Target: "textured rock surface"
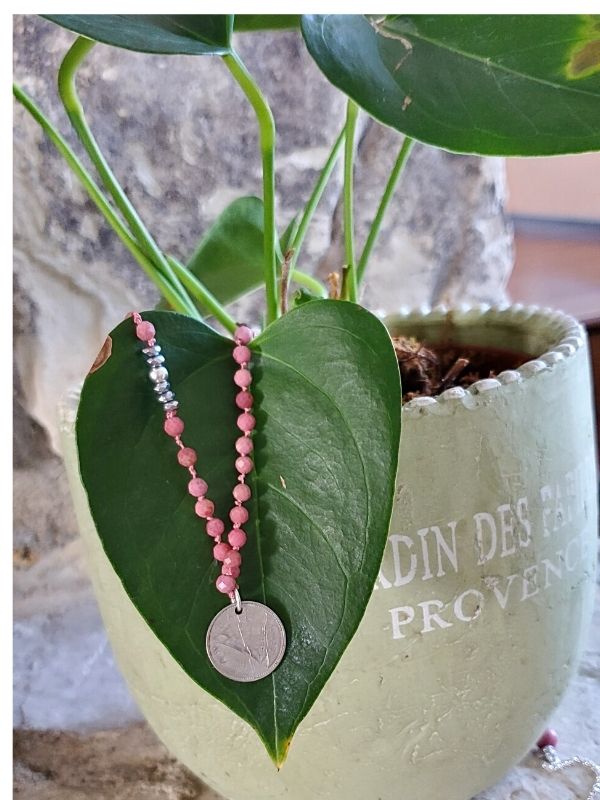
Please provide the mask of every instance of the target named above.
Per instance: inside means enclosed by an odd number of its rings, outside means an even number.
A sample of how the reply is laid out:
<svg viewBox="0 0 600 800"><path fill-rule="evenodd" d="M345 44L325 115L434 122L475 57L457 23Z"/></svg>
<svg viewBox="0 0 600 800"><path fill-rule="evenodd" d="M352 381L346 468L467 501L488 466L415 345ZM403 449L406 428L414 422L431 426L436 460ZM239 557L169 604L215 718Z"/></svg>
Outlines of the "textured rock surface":
<svg viewBox="0 0 600 800"><path fill-rule="evenodd" d="M15 739L15 796L27 800L150 800L216 800L217 796L171 757L147 727L141 724L120 730L99 732L90 736L44 732L17 732Z"/></svg>
<svg viewBox="0 0 600 800"><path fill-rule="evenodd" d="M142 719L114 663L111 652L83 564L80 539L64 546L56 548L16 574L18 592L14 607L14 726L27 728L84 731L126 724Z"/></svg>

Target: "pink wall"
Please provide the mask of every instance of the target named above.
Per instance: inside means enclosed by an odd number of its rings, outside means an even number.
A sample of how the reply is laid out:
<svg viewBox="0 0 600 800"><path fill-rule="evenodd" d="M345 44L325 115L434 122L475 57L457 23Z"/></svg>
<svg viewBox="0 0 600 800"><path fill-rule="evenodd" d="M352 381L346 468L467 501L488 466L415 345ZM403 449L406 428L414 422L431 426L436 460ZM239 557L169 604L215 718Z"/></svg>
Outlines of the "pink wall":
<svg viewBox="0 0 600 800"><path fill-rule="evenodd" d="M510 158L506 159L509 194L508 209L509 213L550 217L587 219L597 219L600 223L600 152L579 155L548 158Z"/></svg>

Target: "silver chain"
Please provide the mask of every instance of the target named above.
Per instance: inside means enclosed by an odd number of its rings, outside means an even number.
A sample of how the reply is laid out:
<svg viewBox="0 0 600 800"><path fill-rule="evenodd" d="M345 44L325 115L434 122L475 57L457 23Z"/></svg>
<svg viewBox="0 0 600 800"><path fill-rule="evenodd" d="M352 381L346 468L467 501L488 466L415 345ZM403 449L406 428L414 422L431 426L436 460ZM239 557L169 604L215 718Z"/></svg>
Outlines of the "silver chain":
<svg viewBox="0 0 600 800"><path fill-rule="evenodd" d="M595 776L595 781L586 800L600 800L600 765L588 759L581 758L576 756L566 759L560 759L554 747L550 745L543 747L541 753L543 758L542 767L547 771L551 773L560 772L572 766L579 765L583 766L590 770Z"/></svg>

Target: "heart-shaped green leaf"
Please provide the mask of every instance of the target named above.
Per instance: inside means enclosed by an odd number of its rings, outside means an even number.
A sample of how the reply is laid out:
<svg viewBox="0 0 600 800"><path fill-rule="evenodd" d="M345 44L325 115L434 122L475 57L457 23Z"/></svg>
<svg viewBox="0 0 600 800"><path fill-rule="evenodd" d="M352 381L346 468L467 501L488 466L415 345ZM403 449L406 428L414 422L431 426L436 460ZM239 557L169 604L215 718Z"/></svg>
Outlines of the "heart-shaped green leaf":
<svg viewBox="0 0 600 800"><path fill-rule="evenodd" d="M264 207L261 199L251 196L237 199L224 209L211 227L207 230L187 265L191 272L195 274L221 303L227 304L240 297L260 285L263 279L264 255Z"/></svg>
<svg viewBox="0 0 600 800"><path fill-rule="evenodd" d="M88 14L84 15L42 15L47 19L78 34L102 43L134 51L157 54L224 55L229 53L234 15L141 15Z"/></svg>
<svg viewBox="0 0 600 800"><path fill-rule="evenodd" d="M175 444L162 431L163 413L156 402L130 319L112 331L112 353L102 366L86 378L78 414L77 431L81 473L101 541L128 594L155 633L191 677L255 728L277 765L283 762L293 733L314 702L356 630L372 590L385 545L392 504L400 428L400 386L396 359L387 330L373 315L358 306L340 301L316 300L291 311L268 328L253 344L257 428L254 436L256 471L249 477L253 492L240 588L244 598L264 601L280 615L287 632L288 648L282 664L270 677L248 685L223 678L210 666L204 646L208 622L227 601L213 586L219 570L186 488L186 472L177 464ZM233 464L236 429L231 342L197 321L173 313L155 311L144 315L155 324L185 425L184 441L199 452L198 471L207 481L219 516L226 518L236 477Z"/></svg>
<svg viewBox="0 0 600 800"><path fill-rule="evenodd" d="M587 151L600 148L600 18L589 15L402 15L369 19L362 15L304 15L301 28L309 51L325 75L376 119L418 140L457 152L505 155L537 155Z"/></svg>

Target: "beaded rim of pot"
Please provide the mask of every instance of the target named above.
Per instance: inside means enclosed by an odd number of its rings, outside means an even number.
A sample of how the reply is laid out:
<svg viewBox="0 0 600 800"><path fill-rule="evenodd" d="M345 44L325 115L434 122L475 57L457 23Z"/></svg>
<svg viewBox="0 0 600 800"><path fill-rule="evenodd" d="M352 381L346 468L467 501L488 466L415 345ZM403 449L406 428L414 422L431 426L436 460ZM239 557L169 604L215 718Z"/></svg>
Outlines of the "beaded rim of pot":
<svg viewBox="0 0 600 800"><path fill-rule="evenodd" d="M510 385L536 379L540 374L553 370L575 355L585 345L586 335L584 328L575 318L561 311L546 307L516 303L495 305L481 304L460 304L450 307L443 305L431 307L424 305L416 309L402 307L396 314L380 315L389 330L409 322L443 322L451 316L453 323L469 324L487 320L510 325L520 326L529 321L539 323L549 343L549 349L541 355L528 361L517 369L501 372L498 377L481 379L467 388L453 387L434 397L417 397L403 405L403 413L411 419L431 415L445 415L451 413L459 404L469 409L475 409L506 395Z"/></svg>

